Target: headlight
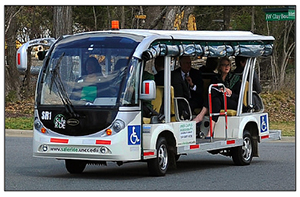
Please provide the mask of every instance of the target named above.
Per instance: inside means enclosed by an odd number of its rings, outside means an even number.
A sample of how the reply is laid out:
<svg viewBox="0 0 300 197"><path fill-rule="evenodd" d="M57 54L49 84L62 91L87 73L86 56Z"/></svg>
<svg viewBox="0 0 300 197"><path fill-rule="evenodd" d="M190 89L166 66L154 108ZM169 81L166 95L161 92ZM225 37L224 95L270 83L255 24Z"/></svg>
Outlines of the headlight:
<svg viewBox="0 0 300 197"><path fill-rule="evenodd" d="M125 128L125 123L121 120L117 119L112 125L112 130L117 133L123 129Z"/></svg>
<svg viewBox="0 0 300 197"><path fill-rule="evenodd" d="M48 133L46 128L44 126L40 120L38 116L38 114L37 110L35 110L34 115L34 129L44 134Z"/></svg>
<svg viewBox="0 0 300 197"><path fill-rule="evenodd" d="M107 136L109 136L117 133L123 129L125 128L125 124L124 121L118 119L114 121L110 127L105 130L105 131L102 135L102 137Z"/></svg>

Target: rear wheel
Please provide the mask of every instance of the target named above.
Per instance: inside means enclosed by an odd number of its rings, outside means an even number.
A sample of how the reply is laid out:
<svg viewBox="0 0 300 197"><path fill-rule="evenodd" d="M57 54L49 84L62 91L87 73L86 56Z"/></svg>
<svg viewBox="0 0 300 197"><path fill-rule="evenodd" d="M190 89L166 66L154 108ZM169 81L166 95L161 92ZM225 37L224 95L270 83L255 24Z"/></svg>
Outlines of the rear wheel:
<svg viewBox="0 0 300 197"><path fill-rule="evenodd" d="M233 162L237 165L248 165L251 163L253 156L253 140L251 135L249 131L245 130L244 132L243 139L243 145L239 147L236 147L232 149L232 156Z"/></svg>
<svg viewBox="0 0 300 197"><path fill-rule="evenodd" d="M168 168L169 162L167 144L167 143L165 139L166 138L160 137L157 142L156 149L157 151L156 158L148 161L148 169L150 174L156 176L163 176L165 175Z"/></svg>
<svg viewBox="0 0 300 197"><path fill-rule="evenodd" d="M85 161L77 160L65 160L65 164L67 171L71 174L78 174L82 173L86 166L86 162Z"/></svg>

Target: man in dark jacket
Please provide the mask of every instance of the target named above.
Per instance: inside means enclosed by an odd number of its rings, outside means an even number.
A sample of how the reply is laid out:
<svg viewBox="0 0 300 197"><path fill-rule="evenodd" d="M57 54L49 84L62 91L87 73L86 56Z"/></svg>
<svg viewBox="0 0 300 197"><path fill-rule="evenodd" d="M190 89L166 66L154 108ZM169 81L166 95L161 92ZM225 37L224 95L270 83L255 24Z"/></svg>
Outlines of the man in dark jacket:
<svg viewBox="0 0 300 197"><path fill-rule="evenodd" d="M158 56L155 60L155 68L157 72L158 73L154 75L156 84L156 86L164 86L164 57L162 56Z"/></svg>
<svg viewBox="0 0 300 197"><path fill-rule="evenodd" d="M172 86L174 87L174 91L175 97L183 97L187 99L191 108L192 112L197 108L202 108L203 104L202 92L203 90L203 83L201 73L198 69L191 68L191 60L189 56L181 56L179 60L180 66L181 67L177 69L172 72L171 81Z"/></svg>
<svg viewBox="0 0 300 197"><path fill-rule="evenodd" d="M237 56L235 57L236 69L234 71L235 74L239 75L242 80L242 76L244 68L246 64L247 58L245 57ZM261 88L258 76L258 75L254 70L253 86L253 90L257 92L259 94L262 90L262 88ZM248 78L249 80L249 76L248 74Z"/></svg>

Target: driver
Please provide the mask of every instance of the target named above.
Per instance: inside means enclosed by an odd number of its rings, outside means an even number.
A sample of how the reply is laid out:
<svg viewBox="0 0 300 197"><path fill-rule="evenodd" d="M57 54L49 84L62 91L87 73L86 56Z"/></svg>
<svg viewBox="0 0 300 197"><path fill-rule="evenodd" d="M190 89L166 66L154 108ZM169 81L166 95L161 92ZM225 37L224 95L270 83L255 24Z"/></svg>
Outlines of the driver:
<svg viewBox="0 0 300 197"><path fill-rule="evenodd" d="M97 82L97 76L98 78L100 74L101 76L101 68L99 64L97 59L94 57L90 57L86 60L85 65L85 76L83 76L82 80L85 82L90 82L84 86L81 91L80 100L84 100L89 102L93 102L97 96L97 87L95 84L96 80Z"/></svg>
<svg viewBox="0 0 300 197"><path fill-rule="evenodd" d="M86 82L94 82L96 77L100 75L101 75L101 68L99 64L97 59L94 57L89 57L86 61L85 66L86 76L84 77Z"/></svg>

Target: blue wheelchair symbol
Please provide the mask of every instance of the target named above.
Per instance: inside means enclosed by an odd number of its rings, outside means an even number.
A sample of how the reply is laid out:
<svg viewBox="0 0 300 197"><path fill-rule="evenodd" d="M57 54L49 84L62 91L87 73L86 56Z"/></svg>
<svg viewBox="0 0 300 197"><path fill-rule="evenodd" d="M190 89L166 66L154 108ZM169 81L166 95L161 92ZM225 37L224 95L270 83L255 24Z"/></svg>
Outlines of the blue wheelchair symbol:
<svg viewBox="0 0 300 197"><path fill-rule="evenodd" d="M135 125L137 126L128 126L128 145L140 145L141 141L141 130L139 125Z"/></svg>
<svg viewBox="0 0 300 197"><path fill-rule="evenodd" d="M266 132L268 127L267 126L267 115L264 115L260 117L260 127L261 133L264 132Z"/></svg>

